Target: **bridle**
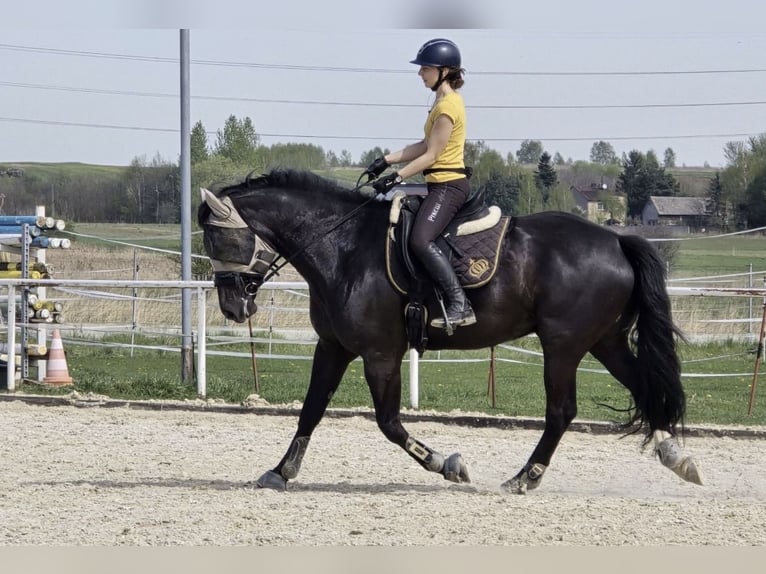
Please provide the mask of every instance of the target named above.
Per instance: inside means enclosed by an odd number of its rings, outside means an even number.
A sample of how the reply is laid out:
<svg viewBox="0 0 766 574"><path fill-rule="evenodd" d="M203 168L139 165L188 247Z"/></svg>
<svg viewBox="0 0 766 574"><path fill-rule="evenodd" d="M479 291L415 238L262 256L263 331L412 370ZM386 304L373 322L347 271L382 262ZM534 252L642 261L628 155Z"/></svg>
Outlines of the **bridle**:
<svg viewBox="0 0 766 574"><path fill-rule="evenodd" d="M359 211L375 199L375 194L346 214L339 220L325 229L317 233L312 239L286 258L276 253L264 249L258 250L255 254L254 261L246 271L226 271L214 272L214 287L236 288L250 297L254 297L261 285L279 274L280 270L293 261L301 254L313 245L320 241L354 217ZM355 192L370 184L373 178L371 173L365 171L360 176L351 192ZM368 181L360 184L361 179L366 175L369 177Z"/></svg>
<svg viewBox="0 0 766 574"><path fill-rule="evenodd" d="M255 296L261 285L265 282L265 278L264 274L249 272L225 271L214 273L214 287L233 287L243 292L249 296Z"/></svg>

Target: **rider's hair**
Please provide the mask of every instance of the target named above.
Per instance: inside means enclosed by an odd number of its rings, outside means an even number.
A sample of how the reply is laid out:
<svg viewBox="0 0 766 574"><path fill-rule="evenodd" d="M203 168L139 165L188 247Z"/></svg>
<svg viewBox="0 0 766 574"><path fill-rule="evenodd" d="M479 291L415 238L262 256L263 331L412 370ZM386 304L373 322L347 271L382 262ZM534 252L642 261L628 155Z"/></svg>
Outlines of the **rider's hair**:
<svg viewBox="0 0 766 574"><path fill-rule="evenodd" d="M464 84L463 74L466 72L463 68L448 68L445 77L444 81L448 83L453 89L457 89L461 88Z"/></svg>

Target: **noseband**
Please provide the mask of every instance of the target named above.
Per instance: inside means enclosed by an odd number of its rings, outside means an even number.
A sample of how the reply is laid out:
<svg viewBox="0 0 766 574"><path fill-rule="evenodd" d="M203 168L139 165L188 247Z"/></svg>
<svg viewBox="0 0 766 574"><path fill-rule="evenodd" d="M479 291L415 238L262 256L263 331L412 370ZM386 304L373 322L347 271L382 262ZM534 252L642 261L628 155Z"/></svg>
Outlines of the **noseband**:
<svg viewBox="0 0 766 574"><path fill-rule="evenodd" d="M249 271L223 271L214 273L214 287L224 287L235 288L249 296L255 296L261 285L265 282L268 272L273 268L278 256L277 254L266 250L260 250L256 253L254 262ZM273 271L269 276L276 274Z"/></svg>
<svg viewBox="0 0 766 574"><path fill-rule="evenodd" d="M226 272L216 272L214 275L214 287L223 287L234 288L250 296L254 296L264 281L264 275L255 273L228 271Z"/></svg>

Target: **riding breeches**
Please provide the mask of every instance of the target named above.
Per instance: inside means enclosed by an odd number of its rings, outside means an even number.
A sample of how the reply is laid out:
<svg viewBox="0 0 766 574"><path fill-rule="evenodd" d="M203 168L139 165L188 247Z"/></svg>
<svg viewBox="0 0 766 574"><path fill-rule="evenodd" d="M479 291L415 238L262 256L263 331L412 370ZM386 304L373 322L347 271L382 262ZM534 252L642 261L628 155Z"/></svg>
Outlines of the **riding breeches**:
<svg viewBox="0 0 766 574"><path fill-rule="evenodd" d="M470 194L470 185L467 178L462 178L441 183L427 183L428 192L417 212L409 243L410 251L421 261L428 256L429 245L440 235L467 200Z"/></svg>

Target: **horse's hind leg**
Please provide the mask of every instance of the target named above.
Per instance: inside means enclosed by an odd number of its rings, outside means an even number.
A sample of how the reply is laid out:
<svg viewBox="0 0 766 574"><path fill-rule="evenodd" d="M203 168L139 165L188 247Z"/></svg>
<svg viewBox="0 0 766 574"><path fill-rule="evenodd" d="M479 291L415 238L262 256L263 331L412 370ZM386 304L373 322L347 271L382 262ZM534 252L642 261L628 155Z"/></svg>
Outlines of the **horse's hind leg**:
<svg viewBox="0 0 766 574"><path fill-rule="evenodd" d="M286 454L274 469L266 472L256 482L257 487L284 490L288 480L297 476L311 436L321 419L349 364L356 356L334 342L320 339L315 349L310 382L306 397L299 418L297 431Z"/></svg>
<svg viewBox="0 0 766 574"><path fill-rule="evenodd" d="M400 415L401 393L401 364L403 354L391 357L375 353L364 358L365 375L369 385L375 409L377 424L387 439L398 445L427 470L441 474L447 480L458 483L470 482L467 467L460 453L455 453L445 458L442 454L432 449L417 439L411 437L402 425Z"/></svg>
<svg viewBox="0 0 766 574"><path fill-rule="evenodd" d="M518 474L500 486L516 494L522 494L539 486L543 475L550 463L551 458L561 439L577 412L576 395L576 372L577 366L584 355L571 350L564 354L561 350L555 353L546 348L544 364L544 380L546 395L545 427L542 436L529 459Z"/></svg>
<svg viewBox="0 0 766 574"><path fill-rule="evenodd" d="M618 333L612 336L605 337L591 350L591 354L605 366L612 376L627 388L632 394L635 404L641 404L640 397L641 388L637 365L638 360L629 347L626 335ZM684 480L697 484L702 484L702 476L692 457L684 452L676 439L669 431L668 427L650 423L655 452L664 466L671 469Z"/></svg>

